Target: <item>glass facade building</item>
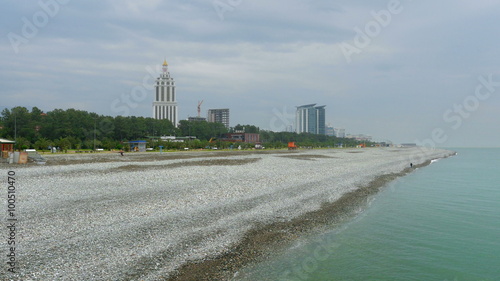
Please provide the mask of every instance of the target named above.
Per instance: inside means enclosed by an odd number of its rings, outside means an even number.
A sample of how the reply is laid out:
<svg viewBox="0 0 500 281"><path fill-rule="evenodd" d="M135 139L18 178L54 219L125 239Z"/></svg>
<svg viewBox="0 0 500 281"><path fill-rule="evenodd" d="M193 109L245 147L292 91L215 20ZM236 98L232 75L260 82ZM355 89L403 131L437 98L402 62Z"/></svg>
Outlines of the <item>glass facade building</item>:
<svg viewBox="0 0 500 281"><path fill-rule="evenodd" d="M325 106L316 106L316 104L310 104L306 105L298 106L296 112L296 133L306 133L319 134L326 135L325 114Z"/></svg>

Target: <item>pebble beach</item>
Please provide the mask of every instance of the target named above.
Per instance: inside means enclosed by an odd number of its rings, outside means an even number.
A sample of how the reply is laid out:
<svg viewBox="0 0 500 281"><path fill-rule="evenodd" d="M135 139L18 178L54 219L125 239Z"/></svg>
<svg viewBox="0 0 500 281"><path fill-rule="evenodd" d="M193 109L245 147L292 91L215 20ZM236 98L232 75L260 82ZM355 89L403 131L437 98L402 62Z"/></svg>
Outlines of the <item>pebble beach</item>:
<svg viewBox="0 0 500 281"><path fill-rule="evenodd" d="M388 181L428 164L431 160L450 156L455 153L447 150L416 148L367 148L361 149L300 150L296 151L217 151L158 153L107 153L64 155L45 155L47 165L2 165L5 170L10 169L16 172L18 222L16 256L19 265L15 274L0 272L12 280L229 280L239 268L257 257L272 244L284 238L291 240L305 230L324 223L318 220L317 225L303 222L319 217L329 218L343 210L337 206L346 195L377 184L378 188ZM8 247L4 238L0 243L0 248L4 249Z"/></svg>

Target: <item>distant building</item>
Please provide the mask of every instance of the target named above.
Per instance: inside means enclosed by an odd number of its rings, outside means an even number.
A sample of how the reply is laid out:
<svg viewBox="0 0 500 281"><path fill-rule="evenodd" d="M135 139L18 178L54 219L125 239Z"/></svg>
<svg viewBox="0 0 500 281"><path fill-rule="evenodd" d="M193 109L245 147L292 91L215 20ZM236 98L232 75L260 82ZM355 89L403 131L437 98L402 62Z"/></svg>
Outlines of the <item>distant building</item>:
<svg viewBox="0 0 500 281"><path fill-rule="evenodd" d="M188 117L188 121L207 121L205 117Z"/></svg>
<svg viewBox="0 0 500 281"><path fill-rule="evenodd" d="M259 143L260 141L260 134L256 133L246 133L240 132L242 133L231 133L225 134L225 138L221 139L224 141L242 142L249 143Z"/></svg>
<svg viewBox="0 0 500 281"><path fill-rule="evenodd" d="M314 106L317 104L311 104L307 105L298 106L296 112L296 133L305 133L320 134L325 135L325 106Z"/></svg>
<svg viewBox="0 0 500 281"><path fill-rule="evenodd" d="M165 119L170 120L175 127L178 127L178 109L176 100L175 83L174 79L170 75L166 59L163 64L162 72L155 82L155 100L153 103L153 118L158 119Z"/></svg>
<svg viewBox="0 0 500 281"><path fill-rule="evenodd" d="M361 134L357 134L359 135L347 135L346 138L354 139L358 141L371 141L372 139L372 137L367 135Z"/></svg>
<svg viewBox="0 0 500 281"><path fill-rule="evenodd" d="M345 130L346 129L340 128L334 128L334 136L338 137L339 138L344 138L346 137Z"/></svg>
<svg viewBox="0 0 500 281"><path fill-rule="evenodd" d="M333 127L326 127L325 134L328 136L335 136L335 132Z"/></svg>
<svg viewBox="0 0 500 281"><path fill-rule="evenodd" d="M194 136L187 136L183 137L175 136L162 136L161 135L160 140L164 141L173 142L184 142L188 140L193 140L198 139Z"/></svg>
<svg viewBox="0 0 500 281"><path fill-rule="evenodd" d="M389 147L393 144L386 142L381 142L377 144L374 146L381 147Z"/></svg>
<svg viewBox="0 0 500 281"><path fill-rule="evenodd" d="M222 123L227 128L229 128L229 109L209 109L208 112L207 117L207 121L209 122Z"/></svg>

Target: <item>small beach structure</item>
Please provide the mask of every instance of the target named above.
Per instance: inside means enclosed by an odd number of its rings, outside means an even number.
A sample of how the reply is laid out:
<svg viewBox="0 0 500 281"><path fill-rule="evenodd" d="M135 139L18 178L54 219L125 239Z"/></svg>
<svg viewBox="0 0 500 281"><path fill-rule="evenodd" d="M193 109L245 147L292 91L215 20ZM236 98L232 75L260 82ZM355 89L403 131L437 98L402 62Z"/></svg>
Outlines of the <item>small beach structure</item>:
<svg viewBox="0 0 500 281"><path fill-rule="evenodd" d="M29 162L33 162L39 164L44 164L46 163L46 159L41 156L35 149L26 149L25 151L27 154L27 159Z"/></svg>
<svg viewBox="0 0 500 281"><path fill-rule="evenodd" d="M146 147L147 141L143 140L135 140L137 141L132 141L128 142L129 144L130 151L137 152L146 152Z"/></svg>
<svg viewBox="0 0 500 281"><path fill-rule="evenodd" d="M0 143L1 159L4 159L9 158L9 153L13 153L14 151L14 147L15 141L5 139L1 139L0 137Z"/></svg>

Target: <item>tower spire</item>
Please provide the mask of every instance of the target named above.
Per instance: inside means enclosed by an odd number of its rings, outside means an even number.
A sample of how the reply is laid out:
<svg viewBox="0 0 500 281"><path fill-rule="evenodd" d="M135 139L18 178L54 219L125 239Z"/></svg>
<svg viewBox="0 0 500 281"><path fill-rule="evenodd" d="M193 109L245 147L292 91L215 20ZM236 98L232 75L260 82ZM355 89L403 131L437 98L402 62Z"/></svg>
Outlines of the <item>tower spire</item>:
<svg viewBox="0 0 500 281"><path fill-rule="evenodd" d="M168 70L168 64L166 60L166 59L165 57L162 67L163 73L166 74Z"/></svg>

